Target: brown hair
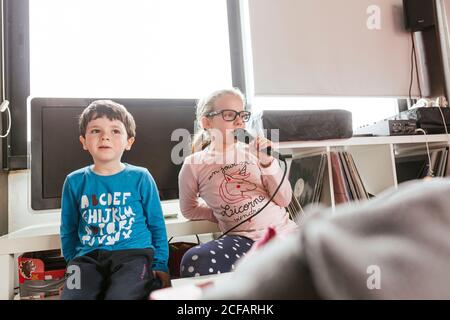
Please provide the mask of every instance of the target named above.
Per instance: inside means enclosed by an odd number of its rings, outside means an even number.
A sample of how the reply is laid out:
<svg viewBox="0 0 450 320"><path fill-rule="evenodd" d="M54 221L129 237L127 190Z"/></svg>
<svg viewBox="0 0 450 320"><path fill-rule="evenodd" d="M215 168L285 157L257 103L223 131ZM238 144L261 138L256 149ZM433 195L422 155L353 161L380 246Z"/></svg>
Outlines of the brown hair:
<svg viewBox="0 0 450 320"><path fill-rule="evenodd" d="M121 121L124 125L127 133L128 139L136 136L136 125L133 117L127 110L124 106L111 100L97 100L92 102L89 106L85 108L79 118L79 130L81 136L85 137L87 127L89 122L96 119L101 118L106 116L110 121L117 120Z"/></svg>

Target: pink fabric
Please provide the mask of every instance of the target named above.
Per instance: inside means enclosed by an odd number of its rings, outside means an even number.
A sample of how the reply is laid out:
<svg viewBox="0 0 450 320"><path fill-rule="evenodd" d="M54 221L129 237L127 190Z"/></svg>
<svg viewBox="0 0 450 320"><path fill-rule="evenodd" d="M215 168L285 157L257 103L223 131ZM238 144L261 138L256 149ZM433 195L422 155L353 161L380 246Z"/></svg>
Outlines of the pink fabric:
<svg viewBox="0 0 450 320"><path fill-rule="evenodd" d="M262 238L255 242L253 244L250 251L248 252L250 253L254 251L259 249L264 246L271 240L276 236L276 230L272 227L268 227L265 232Z"/></svg>
<svg viewBox="0 0 450 320"><path fill-rule="evenodd" d="M237 143L229 148L225 153L209 151L203 151L195 153L187 157L179 174L180 206L181 212L186 218L194 220L204 219L217 222L221 231L225 232L256 212L268 201L276 189L283 175L283 171L275 159L268 168L259 167L258 160L249 150L248 145ZM297 229L297 225L290 219L284 207L290 203L292 192L287 176L273 201L259 214L232 231L230 234L245 236L256 241L262 238L268 226L273 226L278 234L285 234Z"/></svg>

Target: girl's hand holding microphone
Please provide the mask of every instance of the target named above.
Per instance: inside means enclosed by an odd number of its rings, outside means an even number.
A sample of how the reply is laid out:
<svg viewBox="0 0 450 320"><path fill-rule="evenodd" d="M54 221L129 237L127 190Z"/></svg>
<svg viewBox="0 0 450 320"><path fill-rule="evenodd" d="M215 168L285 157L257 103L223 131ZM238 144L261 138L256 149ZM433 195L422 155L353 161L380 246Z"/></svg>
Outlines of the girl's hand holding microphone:
<svg viewBox="0 0 450 320"><path fill-rule="evenodd" d="M257 136L256 138L251 141L249 145L250 149L251 152L258 157L259 161L259 165L264 168L265 168L269 167L272 163L274 159L272 155L268 155L266 151L269 147L273 149L273 142L269 140L262 136Z"/></svg>

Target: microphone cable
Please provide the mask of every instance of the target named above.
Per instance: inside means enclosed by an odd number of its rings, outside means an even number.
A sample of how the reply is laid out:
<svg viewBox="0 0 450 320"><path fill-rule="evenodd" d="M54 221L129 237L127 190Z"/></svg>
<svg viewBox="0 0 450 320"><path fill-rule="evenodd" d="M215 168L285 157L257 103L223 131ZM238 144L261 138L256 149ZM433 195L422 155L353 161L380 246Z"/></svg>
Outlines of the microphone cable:
<svg viewBox="0 0 450 320"><path fill-rule="evenodd" d="M271 197L264 205L264 206L259 209L256 213L249 217L245 219L233 227L224 232L221 236L218 237L218 239L222 238L230 232L235 229L239 226L258 215L261 211L267 207L269 203L273 200L275 196L278 192L280 188L284 181L285 177L287 173L287 164L285 158L287 157L285 156L281 157L280 156L280 160L284 163L284 172L281 181ZM275 160L276 159L272 160L275 161Z"/></svg>
<svg viewBox="0 0 450 320"><path fill-rule="evenodd" d="M1 134L0 132L0 138L4 138L8 136L10 132L11 128L12 118L11 119L11 114L9 106L9 102L8 100L4 100L0 105L0 114L6 111L7 111L8 119L8 126L5 134Z"/></svg>

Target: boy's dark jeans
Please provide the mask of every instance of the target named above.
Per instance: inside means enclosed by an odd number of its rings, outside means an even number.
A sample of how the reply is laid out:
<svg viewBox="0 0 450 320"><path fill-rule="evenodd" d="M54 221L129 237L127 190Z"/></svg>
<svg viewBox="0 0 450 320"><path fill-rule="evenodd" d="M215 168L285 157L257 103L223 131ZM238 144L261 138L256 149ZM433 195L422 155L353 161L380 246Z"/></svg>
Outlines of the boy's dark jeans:
<svg viewBox="0 0 450 320"><path fill-rule="evenodd" d="M136 300L147 299L151 291L162 286L159 279L154 279L152 271L153 249L128 249L115 251L105 250L95 250L83 256L74 258L68 265L68 269L73 264L76 271L70 275L65 284L62 294L61 299L66 300L76 300L80 299L89 300L97 299L128 300ZM74 286L74 273L79 271L80 276L79 286Z"/></svg>

